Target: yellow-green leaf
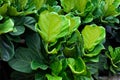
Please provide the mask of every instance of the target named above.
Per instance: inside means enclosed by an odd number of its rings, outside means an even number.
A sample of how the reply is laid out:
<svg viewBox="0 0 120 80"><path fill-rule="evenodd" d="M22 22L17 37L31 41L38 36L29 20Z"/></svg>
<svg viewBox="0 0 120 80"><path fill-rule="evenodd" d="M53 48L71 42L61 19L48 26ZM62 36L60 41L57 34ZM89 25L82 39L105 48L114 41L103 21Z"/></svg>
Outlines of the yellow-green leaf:
<svg viewBox="0 0 120 80"><path fill-rule="evenodd" d="M82 30L82 34L84 42L84 48L85 50L92 51L95 47L97 45L101 43L105 38L105 31L104 27L95 25L86 25L84 29Z"/></svg>
<svg viewBox="0 0 120 80"><path fill-rule="evenodd" d="M39 18L38 27L36 27L37 30L40 34L43 39L46 43L53 43L57 41L57 39L63 37L67 35L69 30L70 22L66 17L62 15L60 15L56 14L58 13L45 11L41 13Z"/></svg>

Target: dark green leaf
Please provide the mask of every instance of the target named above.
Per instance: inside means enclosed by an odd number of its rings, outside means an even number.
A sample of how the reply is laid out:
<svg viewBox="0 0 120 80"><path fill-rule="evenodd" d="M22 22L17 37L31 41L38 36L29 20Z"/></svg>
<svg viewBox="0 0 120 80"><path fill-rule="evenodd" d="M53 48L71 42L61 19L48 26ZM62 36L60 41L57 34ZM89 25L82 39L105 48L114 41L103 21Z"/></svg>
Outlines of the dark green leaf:
<svg viewBox="0 0 120 80"><path fill-rule="evenodd" d="M9 65L14 69L18 71L28 73L32 72L31 66L31 62L37 58L35 54L31 49L25 48L18 48L16 51L14 58L13 58L9 61Z"/></svg>
<svg viewBox="0 0 120 80"><path fill-rule="evenodd" d="M9 61L14 55L14 47L13 43L6 38L4 37L0 37L0 55L2 59L2 60L7 61Z"/></svg>
<svg viewBox="0 0 120 80"><path fill-rule="evenodd" d="M25 30L24 26L15 26L14 30L12 30L14 31L10 33L11 35L16 36L23 34L25 31Z"/></svg>

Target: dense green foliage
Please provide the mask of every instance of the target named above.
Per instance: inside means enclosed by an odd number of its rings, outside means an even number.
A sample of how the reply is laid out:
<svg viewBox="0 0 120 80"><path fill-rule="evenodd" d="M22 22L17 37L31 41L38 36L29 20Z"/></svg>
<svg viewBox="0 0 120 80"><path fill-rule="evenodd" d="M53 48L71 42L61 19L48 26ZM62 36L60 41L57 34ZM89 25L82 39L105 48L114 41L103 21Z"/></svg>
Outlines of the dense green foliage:
<svg viewBox="0 0 120 80"><path fill-rule="evenodd" d="M10 67L14 70L11 75L11 80L91 80L98 79L98 76L105 75L101 73L107 71L107 76L111 75L118 74L120 70L120 30L119 26L120 22L119 23L120 15L120 0L0 0L0 59L8 63Z"/></svg>

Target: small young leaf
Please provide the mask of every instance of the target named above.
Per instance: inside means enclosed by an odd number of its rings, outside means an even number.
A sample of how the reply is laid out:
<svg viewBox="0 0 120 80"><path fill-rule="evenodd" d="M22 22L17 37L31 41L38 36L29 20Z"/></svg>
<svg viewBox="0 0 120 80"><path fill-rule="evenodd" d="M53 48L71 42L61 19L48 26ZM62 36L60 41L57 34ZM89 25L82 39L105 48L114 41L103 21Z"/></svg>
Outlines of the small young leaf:
<svg viewBox="0 0 120 80"><path fill-rule="evenodd" d="M76 74L85 74L86 70L86 67L84 61L80 58L75 59L71 58L68 58L67 61L68 65L73 73Z"/></svg>
<svg viewBox="0 0 120 80"><path fill-rule="evenodd" d="M33 70L37 70L39 68L43 70L45 70L49 67L43 63L40 63L36 61L32 61L31 63L31 67Z"/></svg>

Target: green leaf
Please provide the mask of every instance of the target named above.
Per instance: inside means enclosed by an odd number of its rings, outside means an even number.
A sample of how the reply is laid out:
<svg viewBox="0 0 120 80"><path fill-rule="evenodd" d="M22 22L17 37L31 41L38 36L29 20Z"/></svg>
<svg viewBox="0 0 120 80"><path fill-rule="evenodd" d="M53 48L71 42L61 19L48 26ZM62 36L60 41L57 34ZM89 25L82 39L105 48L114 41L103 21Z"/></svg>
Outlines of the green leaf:
<svg viewBox="0 0 120 80"><path fill-rule="evenodd" d="M104 11L104 15L105 17L108 16L118 16L120 14L117 12L117 8L119 4L120 6L120 1L116 0L105 0L105 3L103 11L104 9L103 13ZM115 3L118 2L117 4Z"/></svg>
<svg viewBox="0 0 120 80"><path fill-rule="evenodd" d="M6 33L12 31L13 31L14 23L11 19L9 19L4 22L5 23L0 24L0 34Z"/></svg>
<svg viewBox="0 0 120 80"><path fill-rule="evenodd" d="M54 76L47 74L46 73L47 80L62 80L62 77Z"/></svg>
<svg viewBox="0 0 120 80"><path fill-rule="evenodd" d="M4 37L0 37L0 56L2 60L7 61L9 61L12 57L13 59L13 57L15 53L14 52L14 46L12 42L6 38Z"/></svg>
<svg viewBox="0 0 120 80"><path fill-rule="evenodd" d="M4 16L6 14L8 5L7 3L5 4L3 4L0 8L0 15Z"/></svg>
<svg viewBox="0 0 120 80"><path fill-rule="evenodd" d="M91 57L96 56L100 53L103 48L104 50L104 46L101 44L100 44L96 46L93 51L89 52L85 54L84 55L88 57Z"/></svg>
<svg viewBox="0 0 120 80"><path fill-rule="evenodd" d="M75 8L81 12L84 12L86 7L89 0L77 0L76 3L75 7L77 7ZM75 1L76 0L74 0L74 1Z"/></svg>
<svg viewBox="0 0 120 80"><path fill-rule="evenodd" d="M18 0L19 6L20 4L20 9L24 10L24 9L27 4L28 0Z"/></svg>
<svg viewBox="0 0 120 80"><path fill-rule="evenodd" d="M15 26L14 30L12 31L14 32L10 32L11 35L16 36L23 34L25 31L25 27L23 26Z"/></svg>
<svg viewBox="0 0 120 80"><path fill-rule="evenodd" d="M32 61L31 64L31 68L34 70L36 70L40 68L40 69L45 70L49 67L43 63L38 62L36 61Z"/></svg>
<svg viewBox="0 0 120 80"><path fill-rule="evenodd" d="M50 67L52 71L53 76L54 75L57 75L61 72L62 68L62 62L60 61L56 61L52 63L51 63Z"/></svg>
<svg viewBox="0 0 120 80"><path fill-rule="evenodd" d="M70 20L69 33L70 34L71 34L75 31L77 30L80 25L81 21L80 22L80 17L75 17L71 14L67 14L66 17Z"/></svg>
<svg viewBox="0 0 120 80"><path fill-rule="evenodd" d="M95 47L97 45L101 43L105 38L105 31L104 27L95 25L86 25L84 29L82 30L82 34L84 42L84 48L85 50L92 51Z"/></svg>
<svg viewBox="0 0 120 80"><path fill-rule="evenodd" d="M80 58L75 59L73 58L68 58L67 61L68 65L73 73L76 74L85 74L86 70L86 67L84 61Z"/></svg>
<svg viewBox="0 0 120 80"><path fill-rule="evenodd" d="M37 31L39 32L44 41L48 43L53 42L53 43L57 41L57 39L63 37L67 35L70 22L69 21L66 17L62 15L60 15L56 14L58 13L45 11L41 13L39 19L38 26L36 26Z"/></svg>
<svg viewBox="0 0 120 80"><path fill-rule="evenodd" d="M21 14L23 12L18 12L16 8L12 6L9 6L8 9L8 14L11 16L17 16Z"/></svg>
<svg viewBox="0 0 120 80"><path fill-rule="evenodd" d="M45 0L35 0L33 1L37 10L39 10L45 2Z"/></svg>
<svg viewBox="0 0 120 80"><path fill-rule="evenodd" d="M75 4L75 0L59 0L61 1L61 5L63 8L65 12L70 12L73 8L74 10Z"/></svg>
<svg viewBox="0 0 120 80"><path fill-rule="evenodd" d="M14 70L22 72L28 73L32 72L31 66L31 62L37 58L36 56L38 55L35 55L33 51L31 49L25 48L18 48L16 51L15 55L9 62L10 68L11 66Z"/></svg>
<svg viewBox="0 0 120 80"><path fill-rule="evenodd" d="M24 25L30 29L34 31L37 31L35 29L35 25L36 21L33 17L27 16L28 17L24 17Z"/></svg>
<svg viewBox="0 0 120 80"><path fill-rule="evenodd" d="M41 46L40 48L41 44L41 41L39 35L36 33L28 33L26 37L25 38L26 43L28 47L37 52L40 52Z"/></svg>
<svg viewBox="0 0 120 80"><path fill-rule="evenodd" d="M90 14L86 16L85 17L85 18L83 22L86 23L92 22L93 18L93 16L94 15Z"/></svg>

